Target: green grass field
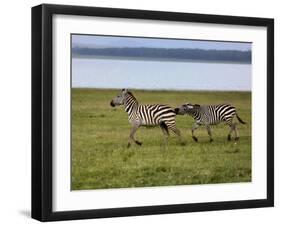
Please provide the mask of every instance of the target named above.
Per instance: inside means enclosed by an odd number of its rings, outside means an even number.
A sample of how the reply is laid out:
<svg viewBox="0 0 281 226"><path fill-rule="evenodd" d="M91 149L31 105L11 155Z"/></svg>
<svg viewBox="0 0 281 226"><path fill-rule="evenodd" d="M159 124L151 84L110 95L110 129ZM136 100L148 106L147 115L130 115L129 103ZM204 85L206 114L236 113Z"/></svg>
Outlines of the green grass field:
<svg viewBox="0 0 281 226"><path fill-rule="evenodd" d="M136 134L136 138L142 142L142 146L132 145L128 150L127 145L130 127L127 114L122 106L113 109L109 103L120 91L116 90L72 89L72 190L157 186L240 182L251 182L251 92L189 92L167 91L149 91L131 90L140 103L145 104L161 103L174 107L187 102L201 104L229 103L236 106L240 117L248 124L244 125L239 124L238 128L240 135L240 140L236 143L226 139L229 129L226 125L222 124L212 127L214 142L210 143L206 129L202 127L195 132L199 140L198 144L192 140L190 130L194 121L190 116L177 116L176 126L180 129L186 145L181 146L176 136L171 136L166 147L160 127L149 128L141 127Z"/></svg>

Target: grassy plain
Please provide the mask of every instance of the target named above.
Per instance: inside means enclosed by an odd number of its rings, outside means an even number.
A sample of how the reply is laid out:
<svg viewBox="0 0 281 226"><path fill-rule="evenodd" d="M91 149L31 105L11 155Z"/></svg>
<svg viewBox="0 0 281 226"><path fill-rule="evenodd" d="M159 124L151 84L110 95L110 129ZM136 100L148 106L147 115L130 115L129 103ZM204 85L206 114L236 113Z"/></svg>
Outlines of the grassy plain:
<svg viewBox="0 0 281 226"><path fill-rule="evenodd" d="M115 188L157 186L220 183L241 182L251 182L251 92L212 92L190 91L153 91L131 90L140 103L145 104L161 103L174 107L187 102L201 104L229 103L235 105L240 117L248 124L244 125L239 124L238 128L240 135L240 140L236 143L226 139L229 129L226 125L222 124L212 127L214 142L210 143L206 130L203 126L195 132L199 140L198 144L192 140L190 130L194 121L190 116L177 116L177 126L181 131L183 137L186 142L185 146L181 146L176 136L171 136L167 146L165 146L161 129L159 127L149 128L141 127L136 134L137 139L143 142L142 146L133 145L128 149L127 144L130 127L126 113L123 107L113 108L109 104L112 98L118 94L120 90L76 89L72 89L72 190Z"/></svg>

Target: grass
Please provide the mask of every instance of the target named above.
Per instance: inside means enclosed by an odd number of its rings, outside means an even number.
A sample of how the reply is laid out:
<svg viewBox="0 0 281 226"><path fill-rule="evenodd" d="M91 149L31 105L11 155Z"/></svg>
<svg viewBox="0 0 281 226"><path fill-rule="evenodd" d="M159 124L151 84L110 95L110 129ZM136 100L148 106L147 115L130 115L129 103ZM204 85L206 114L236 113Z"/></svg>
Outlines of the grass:
<svg viewBox="0 0 281 226"><path fill-rule="evenodd" d="M194 121L190 116L177 116L177 126L181 131L186 143L183 147L175 136L169 137L169 143L165 147L162 132L159 127L149 128L141 127L136 134L136 138L143 142L142 146L133 145L128 150L127 143L131 126L128 122L127 114L123 107L113 108L109 105L112 98L118 94L119 90L77 89L72 89L72 190L115 188L199 184L241 182L251 182L251 92L200 92L192 91L188 92L168 91L146 91L136 90L132 91L140 103L146 104L161 103L175 107L187 102L202 104L229 103L235 105L240 117L248 123L245 125L239 124L240 141L236 142L226 140L229 129L226 125L222 124L212 127L214 142L210 144L206 129L202 127L195 132L199 140L198 144L192 140L190 130Z"/></svg>

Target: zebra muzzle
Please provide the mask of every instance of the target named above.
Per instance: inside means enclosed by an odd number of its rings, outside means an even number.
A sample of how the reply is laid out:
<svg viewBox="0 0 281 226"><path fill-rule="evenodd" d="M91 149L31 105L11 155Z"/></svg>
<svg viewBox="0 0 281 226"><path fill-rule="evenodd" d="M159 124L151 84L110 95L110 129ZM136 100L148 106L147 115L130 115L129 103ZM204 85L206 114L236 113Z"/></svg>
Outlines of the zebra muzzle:
<svg viewBox="0 0 281 226"><path fill-rule="evenodd" d="M112 107L115 107L115 103L114 105L113 101L111 101L110 104Z"/></svg>

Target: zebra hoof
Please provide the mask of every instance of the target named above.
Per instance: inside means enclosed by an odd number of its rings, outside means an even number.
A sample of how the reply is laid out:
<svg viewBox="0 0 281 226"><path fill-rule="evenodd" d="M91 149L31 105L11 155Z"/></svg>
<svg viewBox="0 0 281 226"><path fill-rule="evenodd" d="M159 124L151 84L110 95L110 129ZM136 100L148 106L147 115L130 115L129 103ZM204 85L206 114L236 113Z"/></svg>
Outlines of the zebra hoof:
<svg viewBox="0 0 281 226"><path fill-rule="evenodd" d="M237 137L236 136L235 141L238 141L239 139L239 137Z"/></svg>
<svg viewBox="0 0 281 226"><path fill-rule="evenodd" d="M196 142L198 142L198 138L194 136L192 136L193 140Z"/></svg>
<svg viewBox="0 0 281 226"><path fill-rule="evenodd" d="M210 143L213 142L213 139L210 139Z"/></svg>
<svg viewBox="0 0 281 226"><path fill-rule="evenodd" d="M136 144L141 146L142 144L142 142L136 141L135 142Z"/></svg>
<svg viewBox="0 0 281 226"><path fill-rule="evenodd" d="M127 146L127 148L130 148L131 144L132 143L128 143Z"/></svg>
<svg viewBox="0 0 281 226"><path fill-rule="evenodd" d="M227 140L230 141L231 141L231 137L232 136L228 135Z"/></svg>

